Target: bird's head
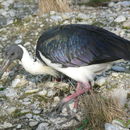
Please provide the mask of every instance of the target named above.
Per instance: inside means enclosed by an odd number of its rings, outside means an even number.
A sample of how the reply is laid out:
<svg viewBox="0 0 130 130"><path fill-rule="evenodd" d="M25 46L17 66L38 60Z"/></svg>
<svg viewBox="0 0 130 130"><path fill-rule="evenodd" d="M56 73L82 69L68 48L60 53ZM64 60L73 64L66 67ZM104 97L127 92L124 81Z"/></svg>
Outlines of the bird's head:
<svg viewBox="0 0 130 130"><path fill-rule="evenodd" d="M5 71L6 71L8 67L13 61L17 59L21 60L23 55L23 51L21 47L18 45L15 44L11 45L6 48L5 47L4 54L4 61L2 66L1 69L0 78L2 76Z"/></svg>

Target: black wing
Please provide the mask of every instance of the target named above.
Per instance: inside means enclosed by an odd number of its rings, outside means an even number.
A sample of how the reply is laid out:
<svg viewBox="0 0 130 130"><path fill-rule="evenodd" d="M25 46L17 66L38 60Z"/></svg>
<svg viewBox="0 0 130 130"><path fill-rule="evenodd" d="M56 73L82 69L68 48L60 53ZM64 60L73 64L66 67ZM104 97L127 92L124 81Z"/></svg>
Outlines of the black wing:
<svg viewBox="0 0 130 130"><path fill-rule="evenodd" d="M79 66L83 66L93 64L108 62L114 61L120 59L124 59L129 60L130 58L130 41L124 39L106 30L102 29L101 28L89 25L71 24L73 25L65 25L54 27L43 33L38 40L36 52L37 57L42 60L40 56L38 51L39 51L47 58L51 60L51 62L56 63L62 64L65 67Z"/></svg>

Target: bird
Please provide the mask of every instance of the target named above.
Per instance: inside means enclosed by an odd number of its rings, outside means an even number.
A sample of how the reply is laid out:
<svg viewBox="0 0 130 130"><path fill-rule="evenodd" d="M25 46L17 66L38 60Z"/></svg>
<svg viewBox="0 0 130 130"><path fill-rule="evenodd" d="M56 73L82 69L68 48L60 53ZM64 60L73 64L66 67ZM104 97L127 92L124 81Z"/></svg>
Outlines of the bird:
<svg viewBox="0 0 130 130"><path fill-rule="evenodd" d="M78 101L78 97L88 91L93 87L94 83L95 77L105 71L111 68L113 63L121 59L130 60L130 41L119 36L109 31L99 27L91 25L83 24L69 24L67 25L59 25L52 27L48 30L44 31L38 39L36 47L36 58L34 59L23 45L17 44L13 44L7 47L4 54L6 59L1 68L1 76L5 72L8 67L14 60L18 59L25 70L34 75L43 74L48 74L52 76L56 77L60 74L58 72L62 73L67 76L76 81L77 83L76 91L72 94L64 98L59 103L56 107L60 113L64 105L74 99L74 106L77 106Z"/></svg>

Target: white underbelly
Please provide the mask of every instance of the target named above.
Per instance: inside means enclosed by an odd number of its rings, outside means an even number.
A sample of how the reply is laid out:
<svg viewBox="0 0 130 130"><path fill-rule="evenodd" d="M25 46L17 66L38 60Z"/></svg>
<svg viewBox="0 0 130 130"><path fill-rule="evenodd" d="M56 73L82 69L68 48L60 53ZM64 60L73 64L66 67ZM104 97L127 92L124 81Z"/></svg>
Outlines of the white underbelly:
<svg viewBox="0 0 130 130"><path fill-rule="evenodd" d="M111 68L112 64L112 62L99 64L90 65L86 66L78 67L72 67L62 68L62 65L58 64L55 64L53 63L39 52L40 55L44 62L49 66L64 74L73 79L77 81L84 82L92 81L97 74L99 74L108 69Z"/></svg>
<svg viewBox="0 0 130 130"><path fill-rule="evenodd" d="M83 82L92 81L96 75L101 74L102 72L107 70L111 68L112 64L113 63L105 63L101 64L98 64L86 66L80 67L76 67L60 68L54 68L68 76L77 81Z"/></svg>

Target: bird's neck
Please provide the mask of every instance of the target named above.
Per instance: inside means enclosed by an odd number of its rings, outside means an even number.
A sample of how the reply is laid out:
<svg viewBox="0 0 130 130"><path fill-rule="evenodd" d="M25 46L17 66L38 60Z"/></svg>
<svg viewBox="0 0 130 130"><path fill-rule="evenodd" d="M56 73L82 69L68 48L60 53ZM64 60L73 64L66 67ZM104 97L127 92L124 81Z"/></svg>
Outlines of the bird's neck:
<svg viewBox="0 0 130 130"><path fill-rule="evenodd" d="M34 75L43 74L48 74L56 77L57 76L57 72L53 69L48 66L47 66L42 63L37 59L36 60L34 59L33 58L29 53L26 48L21 45L18 45L22 48L23 52L23 55L21 61L21 63L25 70L30 73Z"/></svg>

